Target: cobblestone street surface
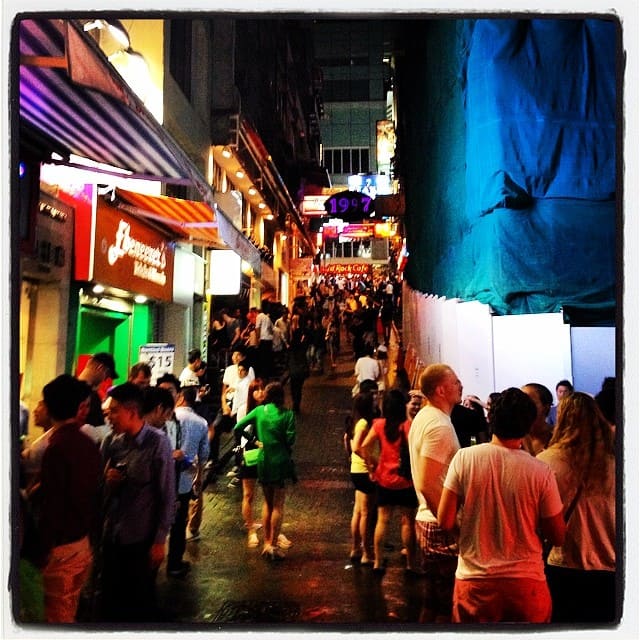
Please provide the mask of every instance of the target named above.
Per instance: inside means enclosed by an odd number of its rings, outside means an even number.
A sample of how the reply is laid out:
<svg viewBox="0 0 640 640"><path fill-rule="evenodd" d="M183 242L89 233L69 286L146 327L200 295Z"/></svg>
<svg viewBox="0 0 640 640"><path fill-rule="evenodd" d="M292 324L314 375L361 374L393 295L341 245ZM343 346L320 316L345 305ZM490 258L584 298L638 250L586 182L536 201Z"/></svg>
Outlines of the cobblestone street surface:
<svg viewBox="0 0 640 640"><path fill-rule="evenodd" d="M313 375L305 382L302 411L297 420L297 441L294 452L299 480L288 492L282 531L293 543L282 563L261 558L262 545L249 549L240 513L241 487L228 487L228 478L222 476L204 492L205 509L200 541L188 542L185 558L193 564L190 573L182 579L166 578L164 571L159 574L159 595L166 621L187 629L216 628L232 630L241 626L259 630L270 624L311 627L321 630L349 628L354 631L390 623L398 630L407 623L416 623L420 612L422 583L405 578L398 525L394 523L387 536L387 573L382 579L375 577L370 567L352 566L349 561L349 527L354 493L349 477L348 460L342 444L345 419L351 408L350 390L354 382L352 353L346 347L333 372ZM258 522L262 496L258 487L255 508Z"/></svg>

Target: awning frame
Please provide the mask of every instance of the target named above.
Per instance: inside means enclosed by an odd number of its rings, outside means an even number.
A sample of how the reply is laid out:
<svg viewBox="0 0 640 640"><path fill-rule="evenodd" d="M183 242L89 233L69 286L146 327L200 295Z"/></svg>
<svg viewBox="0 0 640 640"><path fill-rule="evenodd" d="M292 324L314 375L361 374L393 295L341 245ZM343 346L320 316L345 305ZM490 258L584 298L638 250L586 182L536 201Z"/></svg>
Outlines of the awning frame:
<svg viewBox="0 0 640 640"><path fill-rule="evenodd" d="M59 143L76 155L131 172L126 177L192 186L212 211L224 218L225 212L217 206L213 190L199 169L180 146L146 108L140 99L118 73L92 38L85 33L79 21L29 17L15 20L12 32L12 56L20 72L10 80L14 83L13 96L17 94L19 107L11 110L12 124L17 132L19 121ZM229 219L221 230L222 239L260 271L260 253ZM14 145L12 151L16 165L19 153L18 145ZM119 162L107 161L106 155L118 156ZM110 175L109 170L94 168L97 172ZM73 165L68 162L54 161L59 164ZM79 84L75 75L80 77L83 84ZM113 175L124 176L114 170ZM107 154L107 148L114 153Z"/></svg>

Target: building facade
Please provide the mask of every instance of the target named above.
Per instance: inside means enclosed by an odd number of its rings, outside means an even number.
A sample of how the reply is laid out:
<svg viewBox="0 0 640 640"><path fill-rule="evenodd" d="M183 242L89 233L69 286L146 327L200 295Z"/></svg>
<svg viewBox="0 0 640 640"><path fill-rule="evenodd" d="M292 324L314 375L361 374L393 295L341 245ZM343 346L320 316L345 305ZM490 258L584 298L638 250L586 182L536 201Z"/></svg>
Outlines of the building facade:
<svg viewBox="0 0 640 640"><path fill-rule="evenodd" d="M12 191L20 212L12 219L21 274L13 295L20 334L15 336L14 366L21 374L20 398L29 409L36 405L42 386L62 371L77 372L91 352L113 352L121 382L132 364L143 358L152 362L155 374L184 367L188 350L197 346L206 354L211 311L216 305L220 284L236 281L234 304L257 307L264 296L287 303L289 261L314 251L292 197L304 175L312 175L318 164L319 141L313 71L307 41L287 21L240 21L198 17L170 20L142 20L121 15L118 20L49 18L26 18L16 23L11 46L19 71L13 90L21 108L13 124L18 133L11 150L16 172ZM256 56L258 46L271 46L272 59ZM219 267L223 256L233 254L231 272ZM243 60L241 53L257 38L253 54Z"/></svg>

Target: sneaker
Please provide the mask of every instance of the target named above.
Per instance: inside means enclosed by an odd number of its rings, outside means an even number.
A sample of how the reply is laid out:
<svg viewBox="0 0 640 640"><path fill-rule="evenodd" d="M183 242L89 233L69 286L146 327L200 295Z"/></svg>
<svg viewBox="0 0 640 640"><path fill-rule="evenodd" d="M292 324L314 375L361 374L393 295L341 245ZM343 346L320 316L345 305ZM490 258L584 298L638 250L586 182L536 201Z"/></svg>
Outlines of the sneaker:
<svg viewBox="0 0 640 640"><path fill-rule="evenodd" d="M174 567L167 568L167 575L171 577L179 577L177 578L184 577L189 572L191 567L190 563L185 561L181 561L180 563Z"/></svg>
<svg viewBox="0 0 640 640"><path fill-rule="evenodd" d="M248 547L251 548L256 548L259 544L259 540L257 534L253 529L248 535Z"/></svg>
<svg viewBox="0 0 640 640"><path fill-rule="evenodd" d="M287 549L291 547L293 543L283 534L279 534L277 541L277 545L278 547L283 549Z"/></svg>
<svg viewBox="0 0 640 640"><path fill-rule="evenodd" d="M198 531L194 531L196 532L191 532L187 535L186 540L188 542L192 542L200 540L200 532Z"/></svg>
<svg viewBox="0 0 640 640"><path fill-rule="evenodd" d="M237 477L233 477L227 486L230 487L236 487L240 486L241 483L239 478Z"/></svg>

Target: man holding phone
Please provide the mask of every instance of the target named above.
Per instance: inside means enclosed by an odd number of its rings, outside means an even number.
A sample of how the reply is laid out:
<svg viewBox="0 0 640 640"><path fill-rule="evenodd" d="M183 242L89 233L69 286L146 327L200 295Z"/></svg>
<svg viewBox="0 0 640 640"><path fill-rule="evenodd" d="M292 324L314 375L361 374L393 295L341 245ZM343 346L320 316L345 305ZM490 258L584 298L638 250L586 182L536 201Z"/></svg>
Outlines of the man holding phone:
<svg viewBox="0 0 640 640"><path fill-rule="evenodd" d="M125 383L109 390L112 432L104 441L101 450L105 466L104 486L105 512L102 547L102 612L105 620L115 622L143 622L156 620L155 585L157 571L164 558L166 540L174 517L175 507L175 469L170 443L165 434L146 423L143 417L143 390L133 383Z"/></svg>

